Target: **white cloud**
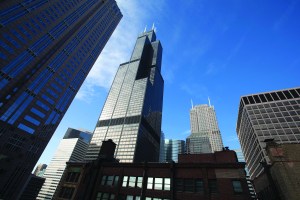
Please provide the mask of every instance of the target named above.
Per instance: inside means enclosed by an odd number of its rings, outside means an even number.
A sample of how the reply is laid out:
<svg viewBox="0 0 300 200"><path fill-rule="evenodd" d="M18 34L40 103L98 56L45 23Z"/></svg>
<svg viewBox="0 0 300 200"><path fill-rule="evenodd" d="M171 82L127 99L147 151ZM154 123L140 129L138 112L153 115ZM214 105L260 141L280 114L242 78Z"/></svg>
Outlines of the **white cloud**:
<svg viewBox="0 0 300 200"><path fill-rule="evenodd" d="M86 100L93 97L93 92L95 91L95 87L102 87L107 89L110 87L116 72L120 64L129 60L132 51L137 37L139 33L143 31L145 26L148 22L146 21L151 21L152 14L155 14L156 18L162 12L164 4L164 1L158 0L147 1L133 0L117 0L117 3L123 15L122 19L111 37L91 70L82 87L76 96L76 98L82 100ZM151 24L148 24L148 29L150 28Z"/></svg>

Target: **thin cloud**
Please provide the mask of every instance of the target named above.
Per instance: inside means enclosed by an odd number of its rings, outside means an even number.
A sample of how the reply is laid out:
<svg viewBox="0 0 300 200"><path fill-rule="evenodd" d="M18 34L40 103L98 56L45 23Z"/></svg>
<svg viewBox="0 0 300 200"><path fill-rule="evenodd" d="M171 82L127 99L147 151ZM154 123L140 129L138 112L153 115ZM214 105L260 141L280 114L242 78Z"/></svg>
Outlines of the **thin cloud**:
<svg viewBox="0 0 300 200"><path fill-rule="evenodd" d="M133 48L138 34L142 32L149 19L153 13L158 15L162 12L164 1L155 0L142 2L138 0L133 0L129 1L125 0L117 0L117 3L123 15L122 19L97 60L94 65L84 83L82 87L76 96L77 99L87 101L94 96L93 93L95 91L95 87L100 87L108 89L110 87L116 72L120 64L127 61L130 57L131 51Z"/></svg>
<svg viewBox="0 0 300 200"><path fill-rule="evenodd" d="M183 83L185 84L181 84L180 89L182 90L194 98L197 97L195 98L202 99L206 99L208 96L208 88L206 86L197 84L189 84Z"/></svg>
<svg viewBox="0 0 300 200"><path fill-rule="evenodd" d="M287 8L276 22L274 23L273 28L275 30L279 30L283 24L287 21L291 14L294 12L296 5L299 1L300 0L293 0L289 5Z"/></svg>

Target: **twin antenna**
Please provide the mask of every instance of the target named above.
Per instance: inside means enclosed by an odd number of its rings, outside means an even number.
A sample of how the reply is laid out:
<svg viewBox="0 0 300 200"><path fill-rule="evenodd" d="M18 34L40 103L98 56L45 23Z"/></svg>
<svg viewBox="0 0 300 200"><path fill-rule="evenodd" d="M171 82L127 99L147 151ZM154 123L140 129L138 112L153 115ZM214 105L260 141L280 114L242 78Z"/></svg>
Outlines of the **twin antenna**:
<svg viewBox="0 0 300 200"><path fill-rule="evenodd" d="M153 22L151 30L155 31L156 33L156 28ZM147 26L146 24L144 31L144 34L147 30Z"/></svg>
<svg viewBox="0 0 300 200"><path fill-rule="evenodd" d="M211 104L209 96L208 99L209 107L211 107ZM192 110L194 107L193 102L191 98L191 102Z"/></svg>

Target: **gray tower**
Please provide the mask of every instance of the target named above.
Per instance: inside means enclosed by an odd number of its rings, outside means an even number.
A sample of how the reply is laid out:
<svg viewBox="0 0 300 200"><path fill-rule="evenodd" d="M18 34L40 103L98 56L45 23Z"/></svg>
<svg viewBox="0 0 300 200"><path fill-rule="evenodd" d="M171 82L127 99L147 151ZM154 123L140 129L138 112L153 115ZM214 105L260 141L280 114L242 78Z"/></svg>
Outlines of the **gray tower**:
<svg viewBox="0 0 300 200"><path fill-rule="evenodd" d="M261 163L270 163L265 150L265 139L274 139L276 143L300 143L300 88L292 88L290 89L282 90L243 96L241 97L237 125L237 133L246 162L246 163L251 179L254 179L264 171Z"/></svg>
<svg viewBox="0 0 300 200"><path fill-rule="evenodd" d="M0 85L0 140L0 199L16 199L29 175L52 136L88 73L122 17L121 13L114 0L50 0L9 0L0 2Z"/></svg>
<svg viewBox="0 0 300 200"><path fill-rule="evenodd" d="M183 140L179 140L165 139L164 142L164 154L165 152L164 160L165 158L164 162L170 162L175 161L173 162L178 162L178 154L184 154L185 152L185 141Z"/></svg>
<svg viewBox="0 0 300 200"><path fill-rule="evenodd" d="M218 125L215 111L213 106L204 104L206 105L198 105L192 108L190 112L191 131L191 135L187 139L186 143L187 147L187 153L195 154L200 153L211 153L217 151L221 151L223 147L222 139Z"/></svg>
<svg viewBox="0 0 300 200"><path fill-rule="evenodd" d="M46 179L38 195L37 199L43 200L44 199L52 199L66 166L66 162L78 162L83 161L87 149L91 138L91 133L86 131L77 130L69 127L64 137L60 142L58 147L51 161L44 174L43 178L47 178Z"/></svg>
<svg viewBox="0 0 300 200"><path fill-rule="evenodd" d="M94 131L93 137L87 153L86 160L92 160L96 159L99 153L102 141L112 139L117 145L115 153L115 157L122 162L159 161L159 155L161 128L162 113L163 93L164 82L161 73L162 49L160 42L156 40L156 35L153 30L142 34L138 38L134 49L129 61L120 65L113 82L98 122Z"/></svg>

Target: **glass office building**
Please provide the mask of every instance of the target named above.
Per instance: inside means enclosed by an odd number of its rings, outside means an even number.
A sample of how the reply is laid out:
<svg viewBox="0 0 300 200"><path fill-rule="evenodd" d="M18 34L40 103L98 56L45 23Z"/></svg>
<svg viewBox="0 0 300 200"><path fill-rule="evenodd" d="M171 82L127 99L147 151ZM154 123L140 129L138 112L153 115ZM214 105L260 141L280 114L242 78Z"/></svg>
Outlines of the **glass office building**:
<svg viewBox="0 0 300 200"><path fill-rule="evenodd" d="M269 164L269 160L266 154L264 141L267 139L273 139L278 143L300 143L300 88L292 88L288 89L268 92L244 96L241 97L237 124L237 133L246 162L246 163L251 179L254 179L263 172L262 162Z"/></svg>
<svg viewBox="0 0 300 200"><path fill-rule="evenodd" d="M151 31L143 33L138 37L133 51L129 61L120 65L113 82L104 106L97 124L86 156L86 160L93 160L97 159L100 149L102 141L112 139L117 145L115 153L115 157L122 162L132 162L153 161L158 162L159 158L162 113L163 93L164 82L161 73L162 49L160 41L156 40L156 35L153 29Z"/></svg>
<svg viewBox="0 0 300 200"><path fill-rule="evenodd" d="M114 0L54 0L50 1L46 0L11 0L0 2L0 123L0 199L15 199L18 192L26 180L72 101L91 68L122 17L119 8Z"/></svg>
<svg viewBox="0 0 300 200"><path fill-rule="evenodd" d="M184 154L185 152L185 141L183 140L177 140L165 139L164 142L164 160L165 158L164 162L170 162L175 161L173 162L178 162L178 154Z"/></svg>
<svg viewBox="0 0 300 200"><path fill-rule="evenodd" d="M198 105L193 107L190 111L191 134L186 140L187 149L187 153L193 154L202 153L212 153L216 151L221 151L223 147L223 144L221 136L219 127L218 126L216 114L213 106L204 104L202 105Z"/></svg>

